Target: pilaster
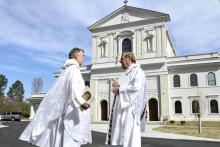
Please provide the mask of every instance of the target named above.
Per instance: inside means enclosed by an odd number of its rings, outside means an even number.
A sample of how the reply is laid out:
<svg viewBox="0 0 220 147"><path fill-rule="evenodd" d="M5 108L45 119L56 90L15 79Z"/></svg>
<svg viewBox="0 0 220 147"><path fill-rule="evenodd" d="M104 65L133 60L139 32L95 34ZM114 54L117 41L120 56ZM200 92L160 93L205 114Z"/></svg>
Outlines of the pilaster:
<svg viewBox="0 0 220 147"><path fill-rule="evenodd" d="M90 113L91 117L92 122L93 121L97 121L98 119L98 108L97 107L99 106L99 102L97 98L97 80L93 79L91 80L90 81L90 85L91 93L92 91L94 98L95 96L95 101L91 107L91 115Z"/></svg>
<svg viewBox="0 0 220 147"><path fill-rule="evenodd" d="M164 119L162 118L166 117L170 116L170 105L169 94L168 75L160 75L160 98L161 106L160 110L161 114L161 119Z"/></svg>

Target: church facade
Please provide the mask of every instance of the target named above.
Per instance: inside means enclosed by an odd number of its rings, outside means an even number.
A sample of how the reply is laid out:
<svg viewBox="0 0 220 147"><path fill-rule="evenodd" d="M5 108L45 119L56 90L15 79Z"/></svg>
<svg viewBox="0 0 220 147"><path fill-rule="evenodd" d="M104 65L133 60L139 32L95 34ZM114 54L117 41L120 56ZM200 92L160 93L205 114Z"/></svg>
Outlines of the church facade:
<svg viewBox="0 0 220 147"><path fill-rule="evenodd" d="M92 64L80 68L83 75L86 85L89 85L96 99L91 108L91 117L92 121L107 121L109 117L114 95L111 91L111 81L119 78L123 71L121 68L120 57L122 53L130 51L135 54L137 63L141 65L141 67L144 71L148 85L147 90L147 116L148 121L159 121L172 120L179 121L186 120L184 121L196 120L199 113L203 120L220 120L219 104L220 102L220 53L212 53L192 55L182 56L176 56L175 50L172 44L166 24L170 19L168 14L124 5L120 8L105 17L87 28L92 32Z"/></svg>

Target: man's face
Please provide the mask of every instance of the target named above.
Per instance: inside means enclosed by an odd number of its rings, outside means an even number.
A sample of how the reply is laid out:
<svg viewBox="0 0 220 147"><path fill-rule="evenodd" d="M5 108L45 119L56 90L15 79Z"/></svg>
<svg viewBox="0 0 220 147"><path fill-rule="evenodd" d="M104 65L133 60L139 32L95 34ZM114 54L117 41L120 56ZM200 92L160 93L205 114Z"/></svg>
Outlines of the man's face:
<svg viewBox="0 0 220 147"><path fill-rule="evenodd" d="M84 55L83 51L80 51L77 56L76 61L81 65L83 63L84 59Z"/></svg>
<svg viewBox="0 0 220 147"><path fill-rule="evenodd" d="M121 61L120 62L123 69L125 70L130 66L130 62L131 62L129 58L127 58L122 55L121 57Z"/></svg>

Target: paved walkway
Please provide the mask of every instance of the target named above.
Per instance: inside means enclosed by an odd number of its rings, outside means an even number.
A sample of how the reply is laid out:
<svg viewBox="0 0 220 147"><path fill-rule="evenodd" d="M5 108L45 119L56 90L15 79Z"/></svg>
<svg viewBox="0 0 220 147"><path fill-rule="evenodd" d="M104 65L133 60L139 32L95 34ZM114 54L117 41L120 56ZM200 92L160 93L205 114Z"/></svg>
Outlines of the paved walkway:
<svg viewBox="0 0 220 147"><path fill-rule="evenodd" d="M152 130L154 129L152 128L156 128L160 126L161 125L146 125L146 131L142 133L142 137L157 138L171 139L186 140L196 140L207 141L220 142L220 140L216 139L200 137L190 136L176 134L168 133L164 133ZM108 122L95 122L93 123L92 124L92 130L98 132L107 133L108 127ZM0 128L7 127L9 126L5 126L0 123Z"/></svg>
<svg viewBox="0 0 220 147"><path fill-rule="evenodd" d="M9 126L1 125L0 123L0 128L8 127Z"/></svg>
<svg viewBox="0 0 220 147"><path fill-rule="evenodd" d="M186 140L194 140L209 141L220 142L220 140L216 139L206 138L202 137L198 137L182 135L167 133L158 132L151 129L158 127L160 126L158 125L146 125L146 131L142 133L142 137L159 138L171 139ZM92 126L92 130L95 131L100 132L107 133L108 125L109 124L103 123L105 124L101 123L93 123Z"/></svg>

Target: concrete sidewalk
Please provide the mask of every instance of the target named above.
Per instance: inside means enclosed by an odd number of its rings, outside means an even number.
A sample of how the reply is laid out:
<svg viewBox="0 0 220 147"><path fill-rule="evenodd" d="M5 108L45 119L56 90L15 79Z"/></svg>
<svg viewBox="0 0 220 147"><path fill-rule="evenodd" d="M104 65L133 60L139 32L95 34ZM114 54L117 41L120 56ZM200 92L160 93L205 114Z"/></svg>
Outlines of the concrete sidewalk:
<svg viewBox="0 0 220 147"><path fill-rule="evenodd" d="M196 140L207 141L220 142L220 140L216 139L207 138L201 137L190 136L182 135L167 133L158 132L153 130L153 128L156 128L160 126L161 125L146 125L146 131L142 133L142 137L157 138L173 139L184 140ZM93 123L92 126L92 130L95 131L105 133L107 133L108 125L107 123Z"/></svg>

